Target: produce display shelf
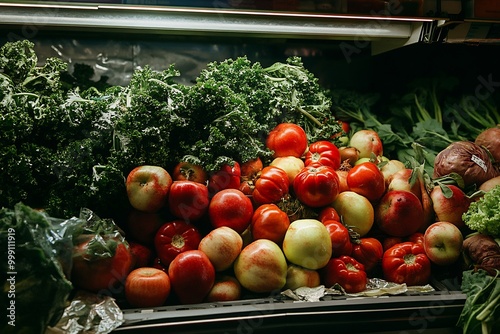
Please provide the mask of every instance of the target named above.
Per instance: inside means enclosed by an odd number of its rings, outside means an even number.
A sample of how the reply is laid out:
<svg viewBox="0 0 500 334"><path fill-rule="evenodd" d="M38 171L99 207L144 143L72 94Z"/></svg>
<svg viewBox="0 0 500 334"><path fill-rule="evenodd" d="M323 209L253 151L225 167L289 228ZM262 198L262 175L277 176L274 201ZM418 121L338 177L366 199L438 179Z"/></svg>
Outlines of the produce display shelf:
<svg viewBox="0 0 500 334"><path fill-rule="evenodd" d="M125 332L164 333L268 333L275 332L277 329L300 333L312 328L316 330L327 329L335 329L336 333L348 332L352 333L400 331L423 331L435 329L454 331L458 329L456 323L466 300L466 295L459 291L436 290L432 292L420 293L406 293L399 295L368 297L325 296L319 301L308 302L285 299L282 296L241 300L232 302L223 302L188 305L169 306L147 309L124 309L125 323L114 331L118 333Z"/></svg>

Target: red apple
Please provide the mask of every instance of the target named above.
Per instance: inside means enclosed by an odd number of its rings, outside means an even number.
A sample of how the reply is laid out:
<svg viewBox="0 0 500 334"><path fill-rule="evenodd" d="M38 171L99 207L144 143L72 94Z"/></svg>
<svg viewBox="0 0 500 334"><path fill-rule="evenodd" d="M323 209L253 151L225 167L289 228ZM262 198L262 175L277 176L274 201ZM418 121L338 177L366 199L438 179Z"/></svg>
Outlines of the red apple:
<svg viewBox="0 0 500 334"><path fill-rule="evenodd" d="M388 180L388 184L387 191L394 190L410 191L416 195L420 200L422 195L420 186L420 182L418 178L414 178L414 181L411 179L413 171L413 169L409 168L405 168L393 174Z"/></svg>
<svg viewBox="0 0 500 334"><path fill-rule="evenodd" d="M209 194L207 186L198 182L186 180L181 181L174 181L171 186L168 198L168 206L171 214L178 218L182 219L189 222L194 222L200 220L205 215L208 210L209 202Z"/></svg>
<svg viewBox="0 0 500 334"><path fill-rule="evenodd" d="M391 190L386 193L375 208L375 221L381 231L390 236L405 237L417 232L425 222L424 215L424 211L421 202L416 195L409 191L397 190Z"/></svg>
<svg viewBox="0 0 500 334"><path fill-rule="evenodd" d="M462 189L454 185L435 185L430 194L436 219L436 221L446 221L454 224L460 228L465 226L461 216L468 210L471 200Z"/></svg>
<svg viewBox="0 0 500 334"><path fill-rule="evenodd" d="M241 168L239 162L235 162L232 166L227 164L223 165L219 170L211 174L209 177L207 185L210 195L213 195L218 192L224 189L239 189L241 182Z"/></svg>
<svg viewBox="0 0 500 334"><path fill-rule="evenodd" d="M220 277L216 277L215 283L205 299L205 301L210 302L232 301L239 300L241 296L241 285L235 277L227 275L224 275Z"/></svg>
<svg viewBox="0 0 500 334"><path fill-rule="evenodd" d="M199 303L203 301L213 287L215 280L215 270L210 260L206 254L199 250L188 250L177 255L170 264L168 270L168 275L171 281L172 288L182 304L190 304Z"/></svg>
<svg viewBox="0 0 500 334"><path fill-rule="evenodd" d="M235 230L236 232L241 234L250 225L253 212L253 204L249 197L247 197L244 193L237 189L225 189L216 193L211 200L209 205L208 212L211 224L215 228L223 226L227 226Z"/></svg>
<svg viewBox="0 0 500 334"><path fill-rule="evenodd" d="M129 173L126 182L126 189L128 197L130 203L135 209L146 212L157 212L166 205L169 191L173 181L170 175L166 170L159 166L142 165L135 168Z"/></svg>
<svg viewBox="0 0 500 334"><path fill-rule="evenodd" d="M205 253L208 257L213 265L216 271L223 271L229 268L238 256L242 249L243 243L243 239L236 231L229 227L221 226L210 231L200 242L198 249Z"/></svg>
<svg viewBox="0 0 500 334"><path fill-rule="evenodd" d="M169 276L164 271L151 267L141 267L130 272L125 281L125 296L127 301L131 306L140 308L151 307L158 307L164 304L171 292L171 286Z"/></svg>
<svg viewBox="0 0 500 334"><path fill-rule="evenodd" d="M172 177L174 181L178 181L187 180L197 182L205 185L208 179L208 174L202 166L184 161L180 161L174 168L172 172Z"/></svg>
<svg viewBox="0 0 500 334"><path fill-rule="evenodd" d="M285 157L278 157L273 160L270 164L270 166L274 166L283 169L286 173L288 177L291 186L295 177L304 167L304 161L298 157L292 156L287 156Z"/></svg>
<svg viewBox="0 0 500 334"><path fill-rule="evenodd" d="M160 214L156 213L148 213L134 209L132 209L129 213L127 220L127 237L138 242L149 246L153 245L156 233L160 227L164 224L164 220Z"/></svg>
<svg viewBox="0 0 500 334"><path fill-rule="evenodd" d="M381 140L377 132L373 130L367 129L363 129L355 132L351 137L349 142L349 146L356 148L359 152L359 158L369 158L373 155L378 156L383 156L383 145Z"/></svg>
<svg viewBox="0 0 500 334"><path fill-rule="evenodd" d="M374 208L370 201L365 197L352 191L345 191L340 193L332 203L332 205L341 217L343 223L357 233L362 237L370 231L374 222Z"/></svg>
<svg viewBox="0 0 500 334"><path fill-rule="evenodd" d="M234 264L234 272L236 277L242 286L250 291L258 293L268 293L273 291L282 289L286 282L287 270L287 262L282 250L276 243L266 239L258 239L246 246L241 252Z"/></svg>
<svg viewBox="0 0 500 334"><path fill-rule="evenodd" d="M449 265L454 263L461 257L463 242L463 235L457 226L451 222L440 221L430 225L425 231L424 236L424 249L429 259L434 263L438 265Z"/></svg>
<svg viewBox="0 0 500 334"><path fill-rule="evenodd" d="M298 265L307 269L316 270L325 266L328 262L332 255L332 244L330 234L328 230L323 223L315 219L298 219L291 223L285 235L282 246L283 252L289 262Z"/></svg>
<svg viewBox="0 0 500 334"><path fill-rule="evenodd" d="M151 265L153 261L154 255L154 251L149 247L145 245L133 241L129 241L129 245L131 253L133 258L134 264L134 268L147 267Z"/></svg>
<svg viewBox="0 0 500 334"><path fill-rule="evenodd" d="M318 271L304 268L293 264L289 264L287 272L286 283L284 288L294 290L301 287L312 287L310 288L316 287L320 285L320 276Z"/></svg>

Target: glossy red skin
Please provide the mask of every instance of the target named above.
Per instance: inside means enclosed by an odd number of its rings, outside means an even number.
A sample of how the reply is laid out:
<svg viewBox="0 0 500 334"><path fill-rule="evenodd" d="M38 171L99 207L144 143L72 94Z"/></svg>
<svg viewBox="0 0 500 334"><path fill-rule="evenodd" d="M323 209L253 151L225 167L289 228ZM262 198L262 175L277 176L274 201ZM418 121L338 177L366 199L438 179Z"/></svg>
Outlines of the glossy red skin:
<svg viewBox="0 0 500 334"><path fill-rule="evenodd" d="M413 242L416 243L423 245L424 243L424 233L418 232L416 232L407 237L407 241Z"/></svg>
<svg viewBox="0 0 500 334"><path fill-rule="evenodd" d="M220 170L214 173L209 176L208 185L209 194L213 195L218 192L224 189L239 189L241 181L241 168L239 162L234 162L234 166L226 165L222 166Z"/></svg>
<svg viewBox="0 0 500 334"><path fill-rule="evenodd" d="M366 271L368 272L375 268L381 261L384 252L382 243L378 239L369 237L364 237L353 243L353 248L351 256L364 265Z"/></svg>
<svg viewBox="0 0 500 334"><path fill-rule="evenodd" d="M375 163L371 162L366 162L353 166L349 171L346 178L347 184L350 190L364 196L373 203L378 200L384 195L385 189L385 180L383 175Z"/></svg>
<svg viewBox="0 0 500 334"><path fill-rule="evenodd" d="M233 229L240 234L244 232L248 227L250 225L253 213L253 202L244 193L237 189L224 189L215 194L211 200L209 205L208 214L211 223L214 228L222 226L227 226Z"/></svg>
<svg viewBox="0 0 500 334"><path fill-rule="evenodd" d="M327 206L320 210L319 214L318 215L318 220L324 223L324 222L328 220L341 221L341 218L337 211L333 207L329 206Z"/></svg>
<svg viewBox="0 0 500 334"><path fill-rule="evenodd" d="M271 203L275 203L279 201L289 193L289 180L286 171L278 167L272 166L268 166L263 168L259 176L255 182L255 185L252 194L253 201L258 205Z"/></svg>
<svg viewBox="0 0 500 334"><path fill-rule="evenodd" d="M322 207L331 204L337 196L339 192L339 179L337 173L332 167L326 166L320 166L316 167L312 166L308 166L303 168L301 172L295 177L293 185L294 192L298 200L304 204L311 207Z"/></svg>
<svg viewBox="0 0 500 334"><path fill-rule="evenodd" d="M160 227L155 236L155 248L157 256L164 266L168 266L173 261L175 257L184 252L190 250L197 249L202 237L198 229L193 225L182 220L175 220L164 224Z"/></svg>
<svg viewBox="0 0 500 334"><path fill-rule="evenodd" d="M279 245L281 245L287 230L290 224L290 220L287 213L283 211L275 204L263 204L256 209L252 217L252 221L250 227L252 236L254 240L261 239L267 239L272 241Z"/></svg>
<svg viewBox="0 0 500 334"><path fill-rule="evenodd" d="M342 255L351 255L353 247L353 243L351 242L350 235L348 230L340 221L332 220L324 220L323 223L327 229L330 234L331 239L332 243L332 257L338 257Z"/></svg>
<svg viewBox="0 0 500 334"><path fill-rule="evenodd" d="M293 123L280 123L270 132L266 140L266 147L272 151L273 151L273 158L280 157L293 156L299 158L303 156L308 146L307 136L303 128Z"/></svg>
<svg viewBox="0 0 500 334"><path fill-rule="evenodd" d="M208 178L208 174L202 166L194 164L187 162L179 162L174 168L172 173L172 177L174 181L178 181L187 180L196 182L206 184Z"/></svg>
<svg viewBox="0 0 500 334"><path fill-rule="evenodd" d="M153 250L149 247L140 243L134 241L130 241L129 244L130 249L133 259L133 269L150 266L153 262L154 254Z"/></svg>
<svg viewBox="0 0 500 334"><path fill-rule="evenodd" d="M176 217L184 220L188 222L193 222L202 218L207 213L209 202L209 193L206 185L193 181L185 181L174 181L170 188L170 192L168 198L168 205L170 212Z"/></svg>
<svg viewBox="0 0 500 334"><path fill-rule="evenodd" d="M178 255L169 265L168 272L172 288L182 304L190 304L201 303L209 293L215 282L215 270L208 257L201 250L189 250Z"/></svg>
<svg viewBox="0 0 500 334"><path fill-rule="evenodd" d="M163 305L170 294L171 288L170 280L166 272L149 267L142 267L142 268L132 271L127 277L125 284L125 292L126 298L130 305L134 307L138 307L142 308L147 307L158 307Z"/></svg>
<svg viewBox="0 0 500 334"><path fill-rule="evenodd" d="M413 192L396 190L392 190L387 192L381 199L375 209L375 221L381 231L391 236L402 237L407 237L416 232L421 228L424 222L424 214L421 202Z"/></svg>
<svg viewBox="0 0 500 334"><path fill-rule="evenodd" d="M367 277L363 264L360 263L353 258L349 256L342 255L342 256L336 258L332 258L322 270L323 274L323 279L325 287L331 287L336 284L339 284L348 293L355 293L363 291L366 289Z"/></svg>
<svg viewBox="0 0 500 334"><path fill-rule="evenodd" d="M400 284L405 283L410 286L415 285L424 285L428 283L431 275L431 263L426 254L423 245L411 242L403 242L392 247L386 251L384 253L382 260L382 269L386 280Z"/></svg>
<svg viewBox="0 0 500 334"><path fill-rule="evenodd" d="M73 250L73 254L83 254L78 256L73 256L73 263L71 275L71 280L74 286L95 293L106 291L114 291L117 285L123 282L133 267L133 258L128 243L117 240L117 245L115 250L115 254L111 257L93 260L91 256L85 254L88 244L95 235L88 235L81 239L75 246Z"/></svg>
<svg viewBox="0 0 500 334"><path fill-rule="evenodd" d="M305 155L305 166L316 165L322 165L329 166L336 170L340 167L341 161L340 152L336 145L331 142L327 141L318 141L309 145L309 149Z"/></svg>

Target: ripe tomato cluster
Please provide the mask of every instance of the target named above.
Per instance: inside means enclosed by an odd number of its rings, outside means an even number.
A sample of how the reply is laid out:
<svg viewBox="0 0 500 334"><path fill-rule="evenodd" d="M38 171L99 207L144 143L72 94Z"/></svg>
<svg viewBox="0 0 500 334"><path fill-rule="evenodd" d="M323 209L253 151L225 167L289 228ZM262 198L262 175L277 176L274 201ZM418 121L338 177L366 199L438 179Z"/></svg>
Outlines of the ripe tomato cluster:
<svg viewBox="0 0 500 334"><path fill-rule="evenodd" d="M367 277L378 276L397 283L426 284L430 279L431 262L424 241L424 232L434 219L432 208L423 181L401 162L384 158L382 144L375 131L361 130L352 135L349 145L342 149L327 140L309 143L304 129L295 124L282 123L268 134L266 145L273 153L272 161L265 163L259 158L224 166L215 173L207 173L202 166L180 161L171 173L158 166L139 166L130 172L126 182L128 195L132 209L126 229L136 265L128 277L125 292L131 306L141 306L148 298L145 292L141 305L137 305L138 288L148 292L161 288L163 298L151 299L149 306L163 305L173 290L173 300L184 304L240 299L242 292L267 293L286 288L294 289L302 286L337 285L350 294L366 289Z"/></svg>

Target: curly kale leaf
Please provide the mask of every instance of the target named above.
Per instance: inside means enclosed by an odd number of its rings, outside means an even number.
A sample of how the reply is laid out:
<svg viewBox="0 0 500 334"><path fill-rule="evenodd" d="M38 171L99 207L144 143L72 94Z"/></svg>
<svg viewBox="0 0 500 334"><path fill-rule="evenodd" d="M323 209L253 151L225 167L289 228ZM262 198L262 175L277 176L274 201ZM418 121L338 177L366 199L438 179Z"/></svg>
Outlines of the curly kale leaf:
<svg viewBox="0 0 500 334"><path fill-rule="evenodd" d="M474 201L470 204L469 208L463 215L463 220L466 226L475 231L491 236L495 238L500 237L500 186L497 186L484 194L478 201Z"/></svg>

